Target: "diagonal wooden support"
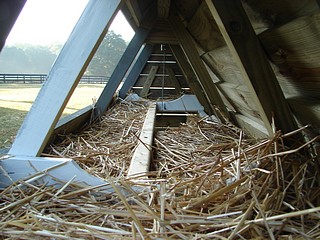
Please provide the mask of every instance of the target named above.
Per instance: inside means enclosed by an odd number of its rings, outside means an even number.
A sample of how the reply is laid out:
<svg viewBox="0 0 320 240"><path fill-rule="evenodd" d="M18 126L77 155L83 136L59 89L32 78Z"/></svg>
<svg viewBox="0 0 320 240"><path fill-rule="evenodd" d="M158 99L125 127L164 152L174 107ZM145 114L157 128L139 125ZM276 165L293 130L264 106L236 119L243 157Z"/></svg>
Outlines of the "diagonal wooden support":
<svg viewBox="0 0 320 240"><path fill-rule="evenodd" d="M208 113L212 111L211 108L210 104L204 93L204 91L196 76L191 67L183 51L180 46L176 45L170 45L170 47L180 68L183 73L190 88L194 93L198 99L200 103L204 106L205 111Z"/></svg>
<svg viewBox="0 0 320 240"><path fill-rule="evenodd" d="M96 104L94 113L94 117L97 117L106 111L116 91L135 58L145 41L151 29L150 25L154 24L156 13L156 6L152 5L145 17L141 25L136 32L133 38L130 42L127 48L116 67L111 76L107 84L103 90ZM146 27L143 27L145 24L150 26Z"/></svg>
<svg viewBox="0 0 320 240"><path fill-rule="evenodd" d="M209 112L209 114L216 113L214 105L218 106L222 112L224 116L220 116L222 121L225 117L229 118L229 114L221 97L205 66L200 57L196 48L195 43L192 37L187 30L183 24L179 16L171 14L169 18L169 22L180 44L180 45L189 61L202 86L205 90L205 94L206 94L210 104L212 112Z"/></svg>
<svg viewBox="0 0 320 240"><path fill-rule="evenodd" d="M224 1L226 0L205 0L208 6L212 15L216 22L239 68L244 81L251 93L260 115L271 137L273 133L272 126L272 117L274 117L276 126L284 132L289 132L297 129L297 124L289 107L275 75L247 16L240 0Z"/></svg>
<svg viewBox="0 0 320 240"><path fill-rule="evenodd" d="M156 110L156 103L153 103L149 108L143 125L139 139L140 142L139 142L137 147L133 155L130 166L128 172L128 177L132 176L137 174L146 173L149 171L151 157L152 149L153 138L155 122Z"/></svg>
<svg viewBox="0 0 320 240"><path fill-rule="evenodd" d="M26 0L2 0L0 4L1 12L0 14L2 15L0 18L0 53L5 44L6 39L15 23L18 17L26 2Z"/></svg>
<svg viewBox="0 0 320 240"><path fill-rule="evenodd" d="M112 21L122 4L122 0L90 0L83 13L58 57L49 73L48 78L39 93L30 111L24 121L9 152L12 155L39 156L46 144L69 99L98 47L103 39Z"/></svg>
<svg viewBox="0 0 320 240"><path fill-rule="evenodd" d="M133 87L143 69L149 58L151 54L153 49L153 45L149 44L145 44L139 56L135 62L124 83L121 88L119 92L119 96L124 99L129 90Z"/></svg>
<svg viewBox="0 0 320 240"><path fill-rule="evenodd" d="M149 90L154 80L159 67L160 66L152 66L147 78L145 82L144 83L143 88L140 93L140 96L144 98L147 98Z"/></svg>
<svg viewBox="0 0 320 240"><path fill-rule="evenodd" d="M177 94L178 94L182 93L182 89L180 84L172 68L169 67L165 70L167 70L169 77L169 78L173 84L175 88Z"/></svg>

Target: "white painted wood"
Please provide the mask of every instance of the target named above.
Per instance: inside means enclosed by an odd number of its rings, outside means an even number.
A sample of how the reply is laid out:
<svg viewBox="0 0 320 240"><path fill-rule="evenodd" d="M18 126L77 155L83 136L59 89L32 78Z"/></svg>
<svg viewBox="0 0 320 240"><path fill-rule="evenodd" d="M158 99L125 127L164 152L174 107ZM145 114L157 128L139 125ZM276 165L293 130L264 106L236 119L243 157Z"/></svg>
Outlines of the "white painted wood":
<svg viewBox="0 0 320 240"><path fill-rule="evenodd" d="M9 152L12 155L39 156L46 144L61 114L86 68L106 33L112 21L122 4L122 0L90 0L82 15L60 53L49 73L48 78L39 93L30 111L24 121Z"/></svg>
<svg viewBox="0 0 320 240"><path fill-rule="evenodd" d="M143 125L139 139L140 140L131 160L130 166L128 172L128 177L138 174L145 173L149 171L151 157L153 137L155 121L156 111L156 105L154 102L149 108Z"/></svg>
<svg viewBox="0 0 320 240"><path fill-rule="evenodd" d="M19 180L24 180L28 182L37 182L43 184L60 186L72 179L74 180L71 182L87 186L95 186L104 185L103 190L109 192L114 192L107 182L91 175L84 170L80 168L74 160L65 158L57 158L35 157L15 156L17 157L10 157L0 161L0 188L4 188Z"/></svg>

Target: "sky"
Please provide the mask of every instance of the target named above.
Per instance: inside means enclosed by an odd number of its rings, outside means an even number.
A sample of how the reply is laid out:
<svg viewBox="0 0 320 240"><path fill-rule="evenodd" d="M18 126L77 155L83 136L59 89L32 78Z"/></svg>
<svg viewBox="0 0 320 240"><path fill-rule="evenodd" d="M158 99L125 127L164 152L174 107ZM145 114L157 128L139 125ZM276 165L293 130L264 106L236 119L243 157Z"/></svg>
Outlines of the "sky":
<svg viewBox="0 0 320 240"><path fill-rule="evenodd" d="M45 45L50 45L56 43L64 43L67 39L80 16L88 1L89 0L28 0L18 18L6 41L6 45L24 44ZM109 30L113 30L115 33L120 34L125 41L129 42L134 33L122 14L120 11L112 24Z"/></svg>

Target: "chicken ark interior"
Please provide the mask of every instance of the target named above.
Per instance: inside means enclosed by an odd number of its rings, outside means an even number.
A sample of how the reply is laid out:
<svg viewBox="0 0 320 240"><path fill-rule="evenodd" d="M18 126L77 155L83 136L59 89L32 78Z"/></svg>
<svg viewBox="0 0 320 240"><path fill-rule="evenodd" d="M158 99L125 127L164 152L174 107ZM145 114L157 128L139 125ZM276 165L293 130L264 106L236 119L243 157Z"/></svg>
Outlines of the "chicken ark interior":
<svg viewBox="0 0 320 240"><path fill-rule="evenodd" d="M47 79L22 125L9 152L0 158L0 233L4 239L251 239L320 239L320 161L319 157L320 109L320 2L316 0L156 0L89 0L83 13L52 67ZM135 33L96 103L62 119L61 114L79 81L118 11L122 11ZM2 49L6 38L26 0L8 0L3 3L11 14L0 23L5 27L0 29Z"/></svg>

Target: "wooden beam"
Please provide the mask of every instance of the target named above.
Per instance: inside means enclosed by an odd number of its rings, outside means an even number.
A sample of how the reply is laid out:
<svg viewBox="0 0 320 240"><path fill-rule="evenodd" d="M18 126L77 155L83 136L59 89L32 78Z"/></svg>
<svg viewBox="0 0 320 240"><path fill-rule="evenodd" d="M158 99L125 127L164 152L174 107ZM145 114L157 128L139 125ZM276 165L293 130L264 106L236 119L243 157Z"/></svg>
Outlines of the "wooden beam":
<svg viewBox="0 0 320 240"><path fill-rule="evenodd" d="M200 57L196 47L193 39L183 24L179 16L171 14L169 18L169 22L183 50L189 61L203 88L211 106L211 112L207 112L210 114L216 114L222 121L226 118L229 118L229 114L221 97L205 66ZM219 107L220 111L217 111L216 112L216 107ZM221 116L220 112L221 111L223 116Z"/></svg>
<svg viewBox="0 0 320 240"><path fill-rule="evenodd" d="M96 104L95 108L94 117L97 117L106 111L117 89L120 84L138 52L143 44L149 33L150 29L145 29L147 28L140 27L136 32L124 53L115 69L112 74L107 84L103 90Z"/></svg>
<svg viewBox="0 0 320 240"><path fill-rule="evenodd" d="M131 1L126 1L127 8L128 8L131 14L136 26L138 27L140 26L140 22L142 18L142 15L140 10L139 5L137 0L129 0Z"/></svg>
<svg viewBox="0 0 320 240"><path fill-rule="evenodd" d="M141 97L146 98L147 98L149 90L152 84L158 70L159 66L152 66L147 78L145 82L144 83L143 89L141 90L140 95Z"/></svg>
<svg viewBox="0 0 320 240"><path fill-rule="evenodd" d="M128 177L138 174L145 173L149 171L151 157L152 149L153 137L155 124L156 108L156 103L153 103L149 108L143 125L139 139L140 140L136 149L133 155L128 172Z"/></svg>
<svg viewBox="0 0 320 240"><path fill-rule="evenodd" d="M26 0L2 0L0 3L0 53L4 46L7 38L19 15L25 4Z"/></svg>
<svg viewBox="0 0 320 240"><path fill-rule="evenodd" d="M83 13L60 53L48 75L48 78L41 89L32 107L24 121L9 152L12 155L39 156L46 144L69 99L87 67L94 54L104 37L111 23L122 3L122 0L112 0L108 1L102 0L90 0Z"/></svg>
<svg viewBox="0 0 320 240"><path fill-rule="evenodd" d="M211 106L205 94L203 89L191 67L183 51L180 46L176 45L170 45L170 47L175 58L180 68L183 73L190 88L194 94L195 94L199 101L203 106L206 112L209 113L212 111Z"/></svg>
<svg viewBox="0 0 320 240"><path fill-rule="evenodd" d="M137 80L144 67L148 60L151 55L153 49L153 45L149 44L145 44L139 56L134 63L134 64L119 92L119 97L123 98L124 99L129 90L133 87Z"/></svg>
<svg viewBox="0 0 320 240"><path fill-rule="evenodd" d="M172 68L168 67L166 69L168 73L169 77L169 78L175 87L175 89L178 94L182 93L182 89L180 84Z"/></svg>
<svg viewBox="0 0 320 240"><path fill-rule="evenodd" d="M247 86L252 95L252 99L257 106L260 115L270 135L273 133L271 125L274 116L276 126L284 132L288 132L296 129L297 125L281 90L280 86L257 37L243 8L242 4L240 0L227 1L221 0L205 0L219 28L240 70L243 80Z"/></svg>
<svg viewBox="0 0 320 240"><path fill-rule="evenodd" d="M160 0L156 1L158 2L158 17L163 19L167 19L169 15L170 10L171 0Z"/></svg>

